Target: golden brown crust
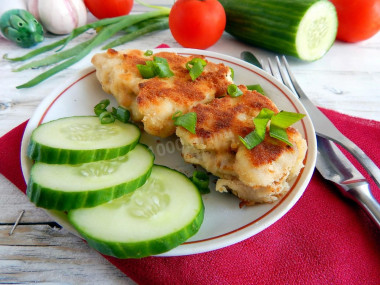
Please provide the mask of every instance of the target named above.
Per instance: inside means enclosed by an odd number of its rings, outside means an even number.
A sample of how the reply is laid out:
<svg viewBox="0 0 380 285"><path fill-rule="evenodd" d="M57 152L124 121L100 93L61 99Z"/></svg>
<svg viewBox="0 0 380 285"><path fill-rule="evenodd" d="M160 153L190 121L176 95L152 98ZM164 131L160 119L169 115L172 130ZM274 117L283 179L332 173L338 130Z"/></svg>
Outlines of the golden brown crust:
<svg viewBox="0 0 380 285"><path fill-rule="evenodd" d="M268 203L278 200L288 189L288 182L295 177L303 166L303 162L307 148L306 142L295 128L288 128L287 133L292 146L272 138L267 134L263 142L249 151L241 142L239 136L244 137L254 129L253 119L265 107L277 113L279 111L274 103L267 97L255 91L249 91L245 86L239 85L244 95L234 98L227 95L227 86L232 83L229 66L209 62L202 56L196 56L206 60L207 64L202 74L193 82L186 67L186 63L193 58L167 52L160 52L153 55L166 58L174 76L169 78L142 79L136 64L144 64L148 60L153 60L153 56L145 56L143 51L135 50L117 51L111 49L104 53L95 55L92 60L97 70L96 74L104 90L114 96L119 104L130 110L132 119L143 123L145 132L158 136L165 137L176 132L183 145L182 154L186 162L201 165L208 171L219 177L215 190L222 192L228 191L239 197L247 205L258 203ZM172 116L177 111L197 113L196 134L192 134L183 128L174 126Z"/></svg>
<svg viewBox="0 0 380 285"><path fill-rule="evenodd" d="M254 129L253 118L257 116L262 108L267 108L277 113L278 109L270 99L254 91L249 91L243 86L238 86L244 93L239 97L233 98L229 96L215 99L209 103L197 105L190 110L197 113L197 121L196 134L192 134L183 128L178 127L176 132L184 146L182 151L184 159L189 162L200 165L210 172L219 177L216 186L216 190L222 192L230 192L245 201L245 205L252 205L256 203L268 203L278 200L288 189L288 181L295 177L303 166L303 161L306 151L306 142L295 128L287 128L287 134L292 146L271 137L267 133L263 142L249 151L241 142L239 136L244 137Z"/></svg>
<svg viewBox="0 0 380 285"><path fill-rule="evenodd" d="M174 133L175 128L171 118L176 111L188 112L191 107L201 102L210 102L216 97L221 96L225 94L228 86L232 81L230 77L230 68L222 64L216 64L208 61L202 56L197 56L204 59L207 63L202 73L196 80L192 80L186 67L186 63L196 56L188 57L169 52L160 52L150 56L145 56L142 50L128 50L120 52L110 49L106 53L98 54L93 57L92 62L97 70L97 76L102 85L103 89L114 96L120 105L130 110L132 119L136 121L142 121L147 132L154 135L165 137ZM174 74L174 76L169 78L161 78L157 77L149 79L143 79L138 71L137 64L145 64L146 61L153 60L153 56L165 58Z"/></svg>

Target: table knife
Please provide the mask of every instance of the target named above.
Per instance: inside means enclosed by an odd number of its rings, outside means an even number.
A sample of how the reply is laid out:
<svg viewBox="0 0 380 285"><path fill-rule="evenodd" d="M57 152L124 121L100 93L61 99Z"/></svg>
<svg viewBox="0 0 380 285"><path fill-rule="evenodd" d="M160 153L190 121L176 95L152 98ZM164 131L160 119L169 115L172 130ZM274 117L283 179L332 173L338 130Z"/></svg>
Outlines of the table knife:
<svg viewBox="0 0 380 285"><path fill-rule="evenodd" d="M320 174L327 180L332 181L344 196L351 199L360 205L362 208L380 229L380 205L372 194L369 183L363 175L355 167L335 144L330 140L317 136L317 156L316 167Z"/></svg>

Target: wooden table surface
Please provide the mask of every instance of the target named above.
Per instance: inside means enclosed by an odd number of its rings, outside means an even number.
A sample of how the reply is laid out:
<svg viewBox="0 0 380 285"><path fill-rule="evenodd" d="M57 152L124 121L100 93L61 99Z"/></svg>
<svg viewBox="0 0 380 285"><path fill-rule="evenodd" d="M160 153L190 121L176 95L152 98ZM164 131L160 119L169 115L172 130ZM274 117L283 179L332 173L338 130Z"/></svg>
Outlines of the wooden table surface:
<svg viewBox="0 0 380 285"><path fill-rule="evenodd" d="M12 184L0 174L0 283L15 283L20 284L45 282L54 283L77 284L133 284L133 282L80 239L57 225L42 209L37 208ZM320 60L309 63L290 58L290 64L300 84L316 105L331 109L354 116L380 121L380 33L369 40L354 44L336 42L328 53ZM30 118L38 105L54 88L72 74L89 64L92 53L80 62L33 88L18 90L15 87L40 73L44 68L16 73L10 71L21 64L0 60L0 137L21 123ZM275 54L246 45L237 41L228 34L224 34L219 42L207 50L238 57L242 51L249 50L262 59ZM168 30L142 37L116 49L131 48L150 49L164 42L172 47L179 47ZM11 57L24 54L26 50L18 47L6 40L0 39L1 56L7 52ZM11 236L9 233L21 211L25 211L19 223ZM92 31L73 41L72 45L92 35ZM49 36L44 44L56 40L56 37Z"/></svg>

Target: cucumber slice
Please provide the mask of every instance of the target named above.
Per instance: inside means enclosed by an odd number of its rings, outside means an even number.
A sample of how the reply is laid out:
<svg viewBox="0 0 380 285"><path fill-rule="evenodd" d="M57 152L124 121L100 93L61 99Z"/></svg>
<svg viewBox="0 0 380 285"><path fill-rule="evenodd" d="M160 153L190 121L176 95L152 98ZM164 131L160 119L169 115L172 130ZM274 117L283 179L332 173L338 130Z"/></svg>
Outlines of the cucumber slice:
<svg viewBox="0 0 380 285"><path fill-rule="evenodd" d="M195 185L183 174L163 166L154 165L151 175L146 184L135 191L120 198L96 207L69 211L68 216L70 222L91 246L103 254L123 258L138 258L163 253L181 244L198 231L203 221L204 213L204 207L201 196Z"/></svg>
<svg viewBox="0 0 380 285"><path fill-rule="evenodd" d="M110 124L101 124L98 117L92 116L74 116L56 120L42 124L33 131L27 152L28 157L36 161L54 164L73 164L90 162L115 158L123 155L135 147L139 140L141 133L138 127L132 124L116 121Z"/></svg>
<svg viewBox="0 0 380 285"><path fill-rule="evenodd" d="M333 44L336 37L338 24L336 11L332 3L328 1L320 1L310 6L310 7L303 16L299 24L297 33L296 34L296 48L298 57L305 60L312 61L321 58L330 48Z"/></svg>
<svg viewBox="0 0 380 285"><path fill-rule="evenodd" d="M41 162L35 163L32 167L27 189L27 195L37 206L49 209L62 210L68 210L83 207L92 207L109 201L119 197L136 189L145 183L150 174L154 160L154 155L145 145L138 144L134 149L123 156L108 160L98 161L89 163L72 165L68 164L49 164Z"/></svg>

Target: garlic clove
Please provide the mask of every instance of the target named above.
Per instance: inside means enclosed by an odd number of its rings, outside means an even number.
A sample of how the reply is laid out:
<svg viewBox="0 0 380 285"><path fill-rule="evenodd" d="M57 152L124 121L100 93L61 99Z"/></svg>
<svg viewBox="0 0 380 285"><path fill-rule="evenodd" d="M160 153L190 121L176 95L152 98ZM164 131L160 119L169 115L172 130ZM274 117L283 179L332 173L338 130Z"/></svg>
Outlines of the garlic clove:
<svg viewBox="0 0 380 285"><path fill-rule="evenodd" d="M74 29L87 23L87 10L82 0L28 0L28 8L34 16L40 20L45 29L52 33L57 34L65 34L69 33Z"/></svg>

